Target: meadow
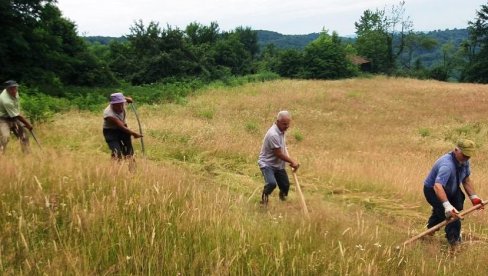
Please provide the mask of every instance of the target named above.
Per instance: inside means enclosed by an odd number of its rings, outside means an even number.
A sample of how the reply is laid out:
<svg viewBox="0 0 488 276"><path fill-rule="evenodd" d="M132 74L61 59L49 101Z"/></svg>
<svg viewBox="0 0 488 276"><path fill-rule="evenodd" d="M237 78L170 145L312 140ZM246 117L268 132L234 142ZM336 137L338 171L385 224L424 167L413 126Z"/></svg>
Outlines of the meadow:
<svg viewBox="0 0 488 276"><path fill-rule="evenodd" d="M32 154L24 157L16 140L10 142L7 154L0 156L0 274L84 274L111 275L115 274L198 275L450 275L483 274L488 272L485 250L488 240L487 212L476 212L463 220L463 245L459 251L452 253L440 231L429 241L421 240L398 251L393 248L424 229L430 210L422 194L422 184L434 161L443 154L453 149L455 141L462 136L475 140L479 149L472 161L472 178L480 198L488 198L487 178L488 86L477 84L460 84L398 78L376 77L333 81L277 80L232 87L205 88L179 102L138 106L145 136L146 156L142 156L139 140L134 140L137 156L137 171L130 173L125 163L112 162L101 132L101 111L68 111L54 115L51 121L37 125L35 130L43 149L39 149L32 140ZM287 134L288 151L301 165L298 175L310 213L309 221L303 215L293 182L288 200L281 203L275 190L266 209L259 204L263 180L257 165L257 158L265 132L272 124L278 111L284 109L292 112L293 122ZM129 126L137 130L134 114L129 113ZM137 91L123 91L137 98ZM467 199L465 209L472 204Z"/></svg>

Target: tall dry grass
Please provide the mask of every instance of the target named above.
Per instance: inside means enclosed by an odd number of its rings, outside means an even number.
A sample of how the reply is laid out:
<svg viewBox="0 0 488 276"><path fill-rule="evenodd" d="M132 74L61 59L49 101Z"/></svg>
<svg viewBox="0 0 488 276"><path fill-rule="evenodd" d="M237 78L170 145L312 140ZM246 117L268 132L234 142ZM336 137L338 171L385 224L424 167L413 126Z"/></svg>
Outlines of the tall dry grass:
<svg viewBox="0 0 488 276"><path fill-rule="evenodd" d="M486 86L378 77L371 79L356 79L337 81L277 81L234 88L205 91L191 98L184 105L170 104L141 107L139 111L146 134L145 139L148 158L138 157L136 173L128 173L127 164L111 162L101 134L100 114L71 112L59 115L53 121L37 128L44 150L35 149L31 156L20 156L18 145L12 143L9 153L1 157L0 271L5 274L106 274L257 275L280 274L315 275L389 275L393 274L418 275L476 273L485 271L486 215L478 213L465 219L463 226L465 244L460 252L452 255L440 233L431 242L420 242L399 251L392 249L410 236L423 230L430 211L422 196L422 182L435 159L452 148L454 139L467 135L480 145L479 153L472 161L473 178L479 195L488 197L484 182L487 123ZM280 203L274 194L267 210L258 205L262 180L256 161L263 135L280 109L289 109L295 118L288 134L289 152L302 163L299 176L311 214L311 221L304 220L293 187L288 202ZM135 128L136 124L133 119L128 123Z"/></svg>

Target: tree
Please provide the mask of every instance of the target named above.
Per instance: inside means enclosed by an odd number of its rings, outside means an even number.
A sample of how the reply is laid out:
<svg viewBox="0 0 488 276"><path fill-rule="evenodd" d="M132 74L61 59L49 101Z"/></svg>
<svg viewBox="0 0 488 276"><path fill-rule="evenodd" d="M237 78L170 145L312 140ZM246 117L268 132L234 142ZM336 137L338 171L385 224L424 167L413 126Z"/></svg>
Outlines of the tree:
<svg viewBox="0 0 488 276"><path fill-rule="evenodd" d="M258 71L265 71L278 72L279 54L280 53L276 46L273 44L266 44L262 50L260 54L259 60Z"/></svg>
<svg viewBox="0 0 488 276"><path fill-rule="evenodd" d="M414 69L415 71L416 65L411 63L414 62L415 64L418 59L419 58L413 55L423 50L433 50L437 45L437 41L423 33L412 33L406 37L405 42L405 50L403 54L399 60L401 66L409 70Z"/></svg>
<svg viewBox="0 0 488 276"><path fill-rule="evenodd" d="M0 36L0 79L16 79L25 83L40 87L52 94L62 94L62 86L66 84L75 85L102 85L114 83L114 79L104 64L88 51L87 44L77 35L75 23L63 18L60 10L54 5L55 1L45 0L14 0L12 1L0 1L0 26L2 30L2 36Z"/></svg>
<svg viewBox="0 0 488 276"><path fill-rule="evenodd" d="M279 55L277 65L277 73L284 77L296 78L303 77L303 66L304 59L303 54L301 51L294 49L289 49L282 51Z"/></svg>
<svg viewBox="0 0 488 276"><path fill-rule="evenodd" d="M359 54L366 57L372 61L372 71L381 73L392 74L396 67L396 61L403 52L406 44L407 38L412 32L412 22L405 13L405 1L401 1L398 6L393 5L388 14L385 9L375 11L365 10L359 21L355 23L357 36L356 47Z"/></svg>
<svg viewBox="0 0 488 276"><path fill-rule="evenodd" d="M481 6L480 10L476 12L476 16L475 20L468 23L468 28L470 35L469 40L464 43L463 46L468 61L467 65L462 73L461 80L464 81L471 82L488 83L488 4L486 4Z"/></svg>
<svg viewBox="0 0 488 276"><path fill-rule="evenodd" d="M239 36L232 32L227 34L215 44L215 61L217 65L229 68L230 72L235 75L242 75L247 74L252 72L252 58L251 53L247 50L245 45L239 40Z"/></svg>
<svg viewBox="0 0 488 276"><path fill-rule="evenodd" d="M303 63L304 67L304 77L308 78L325 79L336 79L350 77L356 74L356 69L352 64L347 57L345 48L341 43L340 39L337 33L333 32L332 36L327 33L327 31L323 31L318 38L306 46L304 52L304 59Z"/></svg>
<svg viewBox="0 0 488 276"><path fill-rule="evenodd" d="M186 37L190 43L194 45L205 44L215 44L219 37L219 27L217 22L211 22L209 26L202 25L196 22L193 22L188 25L185 30Z"/></svg>
<svg viewBox="0 0 488 276"><path fill-rule="evenodd" d="M255 72L253 56L257 50L257 34L249 28L240 27L231 32L219 33L218 23L212 22L208 27L195 22L189 24L184 31L170 26L161 29L158 23L150 22L147 26L139 19L130 29L131 33L127 37L127 43L113 43L109 46L111 50L110 67L118 76L135 84L153 83L169 78L184 78L189 76L209 79L224 78L231 74L241 75Z"/></svg>

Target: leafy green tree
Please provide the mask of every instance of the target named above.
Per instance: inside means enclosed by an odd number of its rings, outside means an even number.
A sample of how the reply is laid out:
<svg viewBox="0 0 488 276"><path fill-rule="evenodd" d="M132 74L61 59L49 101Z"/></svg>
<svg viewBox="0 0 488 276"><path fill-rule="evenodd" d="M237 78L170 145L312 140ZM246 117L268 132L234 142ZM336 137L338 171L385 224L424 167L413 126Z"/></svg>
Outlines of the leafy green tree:
<svg viewBox="0 0 488 276"><path fill-rule="evenodd" d="M278 72L279 56L280 51L277 48L274 44L266 44L262 50L260 54L259 60L258 71Z"/></svg>
<svg viewBox="0 0 488 276"><path fill-rule="evenodd" d="M357 38L355 46L359 54L366 57L371 60L371 66L372 72L378 73L380 72L384 73L389 72L392 66L390 57L391 39L387 31L387 27L384 10L375 10L377 11L366 10L361 17L359 22L355 22Z"/></svg>
<svg viewBox="0 0 488 276"><path fill-rule="evenodd" d="M476 13L476 17L474 21L470 21L468 28L470 35L469 40L463 44L465 53L468 60L468 63L463 72L461 78L462 81L484 83L488 83L488 3L482 6Z"/></svg>
<svg viewBox="0 0 488 276"><path fill-rule="evenodd" d="M408 70L415 70L415 62L419 57L414 55L425 50L430 51L434 49L438 44L436 40L430 37L423 33L411 33L406 37L405 42L405 50L403 54L399 59L400 65Z"/></svg>
<svg viewBox="0 0 488 276"><path fill-rule="evenodd" d="M215 22L211 22L209 26L206 26L196 22L193 22L188 25L185 30L186 36L190 44L194 45L205 44L215 44L219 37L219 25Z"/></svg>
<svg viewBox="0 0 488 276"><path fill-rule="evenodd" d="M258 49L256 32L248 28L240 27L231 32L219 33L219 25L213 21L208 27L195 22L189 24L184 31L168 26L164 29L160 28L158 23L151 22L146 26L139 19L130 29L131 33L127 37L127 43L121 43L115 42L110 45L110 67L116 75L135 84L153 83L170 78L198 77L204 79L225 78L231 74L241 75L255 72L255 65L253 56L256 55Z"/></svg>
<svg viewBox="0 0 488 276"><path fill-rule="evenodd" d="M303 77L304 65L304 57L302 51L294 49L288 49L281 52L278 57L277 68L276 72L280 75L284 77L297 78Z"/></svg>
<svg viewBox="0 0 488 276"><path fill-rule="evenodd" d="M215 46L220 37L219 26L216 22L211 22L209 26L206 26L195 22L188 25L185 30L185 36L194 60L197 64L192 73L201 77L201 78L210 80L215 79L222 78L222 73L215 64Z"/></svg>
<svg viewBox="0 0 488 276"><path fill-rule="evenodd" d="M303 63L304 67L304 77L308 78L323 79L335 79L351 77L356 74L356 69L348 58L345 46L341 45L341 41L336 31L330 36L327 31L323 31L319 37L308 45L306 47L304 51L304 59Z"/></svg>
<svg viewBox="0 0 488 276"><path fill-rule="evenodd" d="M231 73L235 75L240 75L247 74L252 72L252 60L251 53L247 51L245 45L239 40L239 36L235 35L235 33L229 33L223 38L218 41L215 46L215 61L218 66L223 66L229 68Z"/></svg>
<svg viewBox="0 0 488 276"><path fill-rule="evenodd" d="M111 84L115 81L112 75L96 57L90 54L86 45L82 39L77 36L75 23L63 18L59 9L54 5L56 1L28 0L0 1L0 27L2 31L0 38L0 78L5 79L13 78L26 83L44 88L52 94L60 94L62 86L66 84L87 85ZM98 76L95 78L89 76Z"/></svg>
<svg viewBox="0 0 488 276"><path fill-rule="evenodd" d="M359 54L366 57L372 61L372 72L391 74L395 71L397 59L401 56L405 48L408 36L412 34L412 22L406 14L405 7L405 1L400 1L399 5L393 5L388 13L385 9L375 11L365 10L359 21L355 23L357 37L356 46Z"/></svg>
<svg viewBox="0 0 488 276"><path fill-rule="evenodd" d="M257 32L253 30L249 27L237 27L234 32L234 35L236 35L241 43L243 44L245 49L250 55L251 59L255 58L259 51Z"/></svg>

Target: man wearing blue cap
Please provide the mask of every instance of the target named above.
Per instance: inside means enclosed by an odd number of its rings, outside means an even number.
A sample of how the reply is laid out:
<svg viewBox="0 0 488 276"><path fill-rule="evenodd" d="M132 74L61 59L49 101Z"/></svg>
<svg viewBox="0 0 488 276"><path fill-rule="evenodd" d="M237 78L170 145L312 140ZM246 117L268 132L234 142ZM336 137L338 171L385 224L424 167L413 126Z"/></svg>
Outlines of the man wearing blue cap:
<svg viewBox="0 0 488 276"><path fill-rule="evenodd" d="M30 130L34 129L32 126L20 113L20 107L18 89L18 82L11 80L4 82L5 88L0 95L0 152L5 152L10 136L10 132L13 132L16 137L20 140L22 151L26 153L30 152L28 135L24 129L24 127Z"/></svg>
<svg viewBox="0 0 488 276"><path fill-rule="evenodd" d="M473 205L474 206L482 203L480 197L476 195L470 176L471 172L469 159L475 154L475 143L467 139L462 139L458 141L454 150L444 155L437 160L424 182L424 194L427 201L432 207L432 213L428 221L427 228L430 228L446 219L452 218L459 218L459 213L463 208L465 196L460 187L462 182L465 191L468 195ZM461 222L459 219L448 224L445 228L445 235L450 245L457 246L461 241Z"/></svg>
<svg viewBox="0 0 488 276"><path fill-rule="evenodd" d="M126 102L131 103L133 98L126 97L121 93L113 93L110 97L110 104L105 109L103 113L104 122L103 125L103 134L108 145L112 153L112 158L120 160L122 157L127 158L133 156L133 149L131 140L131 136L138 138L142 137L142 135L128 128L126 122L126 111L124 106Z"/></svg>

